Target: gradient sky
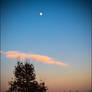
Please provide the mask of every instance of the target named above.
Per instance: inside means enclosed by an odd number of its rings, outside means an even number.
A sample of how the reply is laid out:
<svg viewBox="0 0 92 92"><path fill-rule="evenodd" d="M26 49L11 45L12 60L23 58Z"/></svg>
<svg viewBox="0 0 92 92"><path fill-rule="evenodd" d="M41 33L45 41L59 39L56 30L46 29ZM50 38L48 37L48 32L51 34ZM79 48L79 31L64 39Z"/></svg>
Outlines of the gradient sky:
<svg viewBox="0 0 92 92"><path fill-rule="evenodd" d="M39 62L31 61L30 62L34 64L38 80L42 80L45 81L49 89L49 92L57 92L65 90L77 90L86 91L90 89L90 82L91 78L90 73L90 67L91 57L90 53L91 47L90 45L91 41L91 6L90 4L91 0L4 0L2 1L1 10L1 50L6 52L9 51L20 51L18 52L37 54L43 55L51 57L55 60L64 62L65 63L69 65L66 67L48 64L44 64ZM1 55L1 76L2 92L7 89L8 83L9 79L10 81L13 74L14 67L16 64L16 60L7 59L4 55ZM43 12L43 16L40 16L40 12Z"/></svg>

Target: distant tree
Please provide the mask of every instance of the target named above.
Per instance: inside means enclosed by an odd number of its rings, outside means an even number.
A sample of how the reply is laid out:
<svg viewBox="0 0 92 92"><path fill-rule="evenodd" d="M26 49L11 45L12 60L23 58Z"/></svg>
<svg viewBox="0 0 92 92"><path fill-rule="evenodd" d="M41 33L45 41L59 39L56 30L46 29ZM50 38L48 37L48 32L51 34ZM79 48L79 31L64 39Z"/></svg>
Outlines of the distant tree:
<svg viewBox="0 0 92 92"><path fill-rule="evenodd" d="M76 92L79 92L77 89Z"/></svg>
<svg viewBox="0 0 92 92"><path fill-rule="evenodd" d="M38 83L36 80L36 76L33 64L31 64L27 62L24 64L19 62L18 61L17 66L15 66L14 76L15 76L14 80L13 80L9 82L9 86L10 86L8 91L6 92L46 92L47 91L47 87L46 87L44 82Z"/></svg>
<svg viewBox="0 0 92 92"><path fill-rule="evenodd" d="M64 92L66 92L65 89Z"/></svg>
<svg viewBox="0 0 92 92"><path fill-rule="evenodd" d="M70 89L69 92L72 92Z"/></svg>

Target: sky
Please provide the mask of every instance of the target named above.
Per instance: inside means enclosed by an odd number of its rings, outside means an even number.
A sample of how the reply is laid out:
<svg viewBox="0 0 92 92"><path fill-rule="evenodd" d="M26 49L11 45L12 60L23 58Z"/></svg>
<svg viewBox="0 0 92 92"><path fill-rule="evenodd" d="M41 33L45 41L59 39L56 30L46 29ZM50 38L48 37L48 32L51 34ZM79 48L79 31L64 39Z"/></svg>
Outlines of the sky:
<svg viewBox="0 0 92 92"><path fill-rule="evenodd" d="M4 92L8 89L8 83L11 79L13 76L14 67L18 61L14 58L17 58L17 56L22 56L22 58L29 57L30 59L30 63L31 63L35 66L35 70L37 75L37 79L40 81L41 80L45 81L46 84L48 88L48 92L63 92L65 89L66 91L73 90L78 90L82 92L86 92L90 90L91 82L90 84L91 78L91 51L91 4L91 0L2 0L1 7L1 60L1 91Z"/></svg>

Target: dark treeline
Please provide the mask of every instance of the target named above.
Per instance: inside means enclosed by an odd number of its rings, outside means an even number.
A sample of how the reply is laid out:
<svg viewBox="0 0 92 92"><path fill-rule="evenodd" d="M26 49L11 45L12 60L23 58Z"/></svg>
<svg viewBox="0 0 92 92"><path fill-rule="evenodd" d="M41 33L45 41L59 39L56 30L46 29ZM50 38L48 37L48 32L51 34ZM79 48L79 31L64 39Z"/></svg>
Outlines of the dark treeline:
<svg viewBox="0 0 92 92"><path fill-rule="evenodd" d="M27 62L23 64L24 63L18 62L17 63L16 67L15 65L14 76L15 76L13 80L12 78L12 81L9 82L9 90L6 92L46 92L47 91L47 87L46 87L44 82L38 83L38 81L36 81L36 76L33 64L31 64Z"/></svg>

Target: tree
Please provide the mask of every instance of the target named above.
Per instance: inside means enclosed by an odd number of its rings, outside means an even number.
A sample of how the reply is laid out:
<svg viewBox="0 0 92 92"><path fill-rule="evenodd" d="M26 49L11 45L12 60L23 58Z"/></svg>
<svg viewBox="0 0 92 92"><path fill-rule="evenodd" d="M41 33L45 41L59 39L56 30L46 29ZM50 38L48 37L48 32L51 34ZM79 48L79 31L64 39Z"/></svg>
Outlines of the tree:
<svg viewBox="0 0 92 92"><path fill-rule="evenodd" d="M18 61L17 66L15 66L14 76L15 76L14 80L13 80L9 82L9 86L10 86L8 91L6 92L46 92L47 91L47 87L46 87L44 82L38 83L36 80L36 76L33 64L31 64L27 62L24 64L19 62Z"/></svg>

